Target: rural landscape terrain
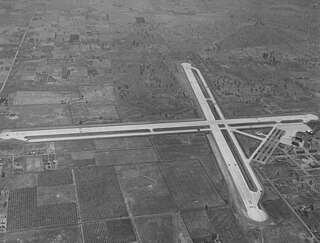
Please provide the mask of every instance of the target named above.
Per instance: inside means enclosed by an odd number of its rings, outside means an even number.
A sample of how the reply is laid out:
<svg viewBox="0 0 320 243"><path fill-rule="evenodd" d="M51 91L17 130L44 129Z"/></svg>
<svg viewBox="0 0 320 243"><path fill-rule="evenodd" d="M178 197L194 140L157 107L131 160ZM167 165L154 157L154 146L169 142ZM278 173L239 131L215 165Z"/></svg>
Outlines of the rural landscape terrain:
<svg viewBox="0 0 320 243"><path fill-rule="evenodd" d="M122 243L129 242L145 243L320 243L320 123L317 119L320 115L320 2L316 0L119 0L0 0L0 243Z"/></svg>

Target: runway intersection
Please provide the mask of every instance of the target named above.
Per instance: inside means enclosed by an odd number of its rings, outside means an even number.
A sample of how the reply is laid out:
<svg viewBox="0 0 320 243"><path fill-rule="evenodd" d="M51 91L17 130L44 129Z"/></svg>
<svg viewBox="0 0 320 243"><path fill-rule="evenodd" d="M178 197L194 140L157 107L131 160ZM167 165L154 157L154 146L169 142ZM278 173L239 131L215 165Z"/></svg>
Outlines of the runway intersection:
<svg viewBox="0 0 320 243"><path fill-rule="evenodd" d="M181 63L182 67L188 79L202 111L204 115L205 120L152 123L122 124L99 126L83 126L62 128L27 130L4 131L0 133L0 140L8 140L13 139L31 143L40 142L105 138L136 136L145 136L163 134L192 133L197 132L206 132L209 134L208 139L213 151L219 151L225 163L234 185L242 202L244 212L251 220L262 222L266 220L268 216L259 206L259 202L263 192L262 186L250 165L251 161L262 146L268 141L270 134L278 127L284 128L305 123L309 121L318 119L318 117L312 114L269 117L261 117L234 119L225 119L225 118L212 93L200 71L192 66L188 63ZM254 135L246 134L248 136L254 137L262 141L259 147L250 158L246 158L233 132L240 128L246 128L267 127L273 127L271 132L264 138L259 137ZM232 142L236 151L239 156L235 156L235 152L230 145Z"/></svg>

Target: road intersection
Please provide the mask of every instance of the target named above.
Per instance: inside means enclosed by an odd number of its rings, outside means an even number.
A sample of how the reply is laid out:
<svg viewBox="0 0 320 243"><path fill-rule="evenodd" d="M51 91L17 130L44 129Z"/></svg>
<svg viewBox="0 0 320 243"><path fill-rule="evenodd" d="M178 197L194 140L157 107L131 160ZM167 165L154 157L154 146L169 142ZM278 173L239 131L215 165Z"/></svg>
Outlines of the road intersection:
<svg viewBox="0 0 320 243"><path fill-rule="evenodd" d="M263 192L263 188L250 165L253 156L247 159L233 132L239 127L244 128L285 126L286 123L291 124L299 124L318 119L318 117L313 114L270 117L243 118L237 119L225 119L225 118L212 93L200 71L192 66L188 63L183 63L182 67L188 79L206 120L157 123L122 124L99 126L77 127L50 129L27 130L3 131L0 135L0 140L7 140L14 139L29 142L42 142L68 140L74 140L104 138L153 135L164 134L171 134L203 131L211 134L207 137L214 151L218 149L225 163L243 204L245 214L252 220L261 222L267 220L267 215L259 206L260 199ZM227 141L223 132L228 133L238 152L242 160L240 165ZM268 136L262 138L252 135L248 135L262 140L262 144L267 140ZM246 178L250 178L254 185L254 189L249 186Z"/></svg>

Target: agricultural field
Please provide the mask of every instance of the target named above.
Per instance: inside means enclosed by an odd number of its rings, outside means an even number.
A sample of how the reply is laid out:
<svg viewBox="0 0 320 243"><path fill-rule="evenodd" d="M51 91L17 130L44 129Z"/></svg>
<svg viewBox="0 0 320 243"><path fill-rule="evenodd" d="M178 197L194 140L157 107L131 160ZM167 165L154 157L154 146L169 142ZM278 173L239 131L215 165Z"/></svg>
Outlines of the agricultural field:
<svg viewBox="0 0 320 243"><path fill-rule="evenodd" d="M24 230L32 228L49 226L68 225L77 223L78 219L78 215L75 203L62 203L51 205L37 205L37 187L32 187L28 188L18 189L10 191L8 201L8 220L7 222L9 231L16 230Z"/></svg>
<svg viewBox="0 0 320 243"><path fill-rule="evenodd" d="M177 243L182 242L191 243L193 242L189 234L183 221L182 220L180 215L172 213L173 214L164 214L160 216L153 216L153 215L142 217L135 219L135 223L137 228L138 233L142 242L152 242L156 243L167 242Z"/></svg>
<svg viewBox="0 0 320 243"><path fill-rule="evenodd" d="M86 127L194 121L202 121L205 116L181 64L186 62L200 70L226 119L311 113L320 115L319 1L315 0L271 0L267 1L251 0L192 0L137 0L133 1L99 0L0 0L0 132L24 129ZM218 152L213 153L206 132L198 130L191 134L178 134L36 143L14 140L0 141L0 242L64 242L68 243L183 242L277 243L288 242L317 243L320 239L319 217L320 133L319 123L311 123L316 134L298 133L286 145L276 139L264 147L263 158L250 163L264 187L260 206L269 214L268 220L257 227L240 212L233 185L225 172ZM260 129L232 128L246 156L250 157L271 129L267 123ZM214 114L213 102L208 101Z"/></svg>
<svg viewBox="0 0 320 243"><path fill-rule="evenodd" d="M7 4L0 17L5 16L1 28L5 33L1 39L0 67L0 78L8 80L3 91L8 100L7 105L2 104L5 115L1 118L6 127L27 127L90 124L106 124L118 122L153 121L177 120L202 117L190 88L182 74L178 63L187 60L200 68L223 109L225 115L229 117L294 113L309 111L318 112L319 87L316 81L319 70L317 46L318 37L316 14L318 7L316 3L301 4L302 0L290 3L280 2L265 3L244 1L240 3L233 0L213 2L171 3L163 1L143 0L136 5L131 3L114 4L110 1L104 2L91 1L97 8L90 9L90 18L86 17L86 2L82 2L79 6L74 2L45 2L40 9L34 12L37 2L31 1ZM19 9L19 19L11 11L17 3L25 7ZM19 47L19 53L10 71L11 63ZM139 17L131 11L139 11ZM217 12L224 12L218 16L213 14ZM9 18L11 25L6 25ZM26 33L27 26L31 26Z"/></svg>
<svg viewBox="0 0 320 243"><path fill-rule="evenodd" d="M95 146L97 150L102 150L107 151L105 150L122 149L129 149L143 147L150 147L152 146L148 137L125 137L123 138L101 139L94 140Z"/></svg>
<svg viewBox="0 0 320 243"><path fill-rule="evenodd" d="M207 143L203 144L182 144L170 145L156 146L156 149L158 153L161 160L179 160L197 158L203 156L208 155L212 153Z"/></svg>
<svg viewBox="0 0 320 243"><path fill-rule="evenodd" d="M117 179L115 171L113 167L100 167L96 167L80 168L75 170L75 179L81 214L81 216L84 221L88 221L100 219L104 219L120 217L126 216L128 215L120 188L119 183Z"/></svg>
<svg viewBox="0 0 320 243"><path fill-rule="evenodd" d="M48 243L56 241L57 239L62 242L69 242L80 243L82 242L81 237L80 228L77 226L63 226L61 227L52 228L44 229L40 229L27 231L19 232L8 233L6 236L6 242L11 243L19 243L23 242L28 243Z"/></svg>
<svg viewBox="0 0 320 243"><path fill-rule="evenodd" d="M127 164L138 163L149 162L153 162L157 161L157 156L155 152L154 148L150 147L151 148L141 148L137 149L119 150L111 151L96 153L95 158L97 165L101 166L102 165L112 165Z"/></svg>
<svg viewBox="0 0 320 243"><path fill-rule="evenodd" d="M89 223L84 224L83 228L84 242L110 243L134 242L136 242L136 238L131 221L127 219L122 219L118 220L102 221L97 222Z"/></svg>
<svg viewBox="0 0 320 243"><path fill-rule="evenodd" d="M180 134L164 135L160 135L151 137L152 144L155 146L167 145L190 144L206 144L207 142L206 137L204 134L200 133L195 133L191 134Z"/></svg>
<svg viewBox="0 0 320 243"><path fill-rule="evenodd" d="M297 242L302 242L306 241L311 238L310 234L298 220L292 212L285 203L280 199L275 199L277 200L265 201L262 204L263 206L274 222L276 226L270 226L263 230L263 234L266 236L267 242Z"/></svg>
<svg viewBox="0 0 320 243"><path fill-rule="evenodd" d="M160 165L161 171L172 195L180 210L186 210L184 209L194 208L205 207L205 205L215 207L225 205L214 185L206 173L202 166L198 160L194 159L195 160L190 160L170 162L161 162Z"/></svg>
<svg viewBox="0 0 320 243"><path fill-rule="evenodd" d="M299 211L299 215L315 232L318 224L318 195L316 191L318 186L317 176L313 176L312 186L309 180L303 183L305 176L310 174L309 169L302 168L299 163L306 157L315 156L311 154L299 155L289 151L287 147L279 146L266 164L253 163L254 169L264 185L264 192L261 205L268 213L270 224L258 229L246 226L232 207L233 203L227 183L222 175L215 156L211 151L205 133L179 134L135 137L26 144L17 144L3 145L2 155L7 156L2 158L4 177L0 177L2 189L5 193L1 199L7 206L0 211L2 215L7 215L6 232L6 242L14 242L15 233L27 242L34 237L41 239L47 234L50 239L64 229L62 239L74 239L70 242L86 242L104 240L111 242L125 242L129 239L133 241L151 242L201 242L205 240L221 239L225 242L262 242L281 242L290 238L294 242L310 239L310 234L283 200L283 196L290 204L294 199L294 209ZM286 188L291 184L295 185L291 190ZM293 197L294 194L300 194L301 198ZM313 207L313 211L309 211L304 206L308 208ZM294 235L289 229L296 229ZM307 187L309 192L302 193ZM81 229L79 237L77 229ZM300 192L289 191L294 189ZM286 236L281 235L282 230Z"/></svg>
<svg viewBox="0 0 320 243"><path fill-rule="evenodd" d="M211 235L201 233L199 237L191 232L187 214L191 212L205 211L205 208L221 210L221 207L227 207L232 203L227 184L222 175L214 155L210 150L205 133L191 134L178 134L142 137L54 142L50 143L21 144L3 147L7 151L14 154L14 164L10 158L1 158L4 163L3 171L7 171L5 177L0 177L3 192L1 199L6 206L1 210L0 214L7 215L6 242L15 242L15 235L27 242L37 239L41 240L47 236L49 240L61 233L62 240L73 242L134 242L138 239L144 242L198 242L194 239L204 239ZM41 169L26 170L31 161L40 161ZM204 228L216 227L209 219L201 223ZM169 143L173 147L175 155L165 156L166 149L171 150ZM183 161L178 154L190 154ZM198 154L202 146L206 152ZM52 163L53 167L48 168L48 163ZM233 212L227 216L235 217ZM225 240L230 239L224 235Z"/></svg>
<svg viewBox="0 0 320 243"><path fill-rule="evenodd" d="M220 209L210 209L208 213L208 218L209 216L210 221L213 225L217 234L221 235L221 238L224 239L224 242L239 242L239 243L248 241L247 240L247 238L244 233L243 229L239 223L238 219L235 217L231 209L227 208L224 208Z"/></svg>
<svg viewBox="0 0 320 243"><path fill-rule="evenodd" d="M172 212L176 211L176 207L159 169L156 164L149 163L147 164L134 165L126 166L120 166L116 167L117 173L119 177L119 181L125 198L132 214L136 216L143 215L153 214L157 213L158 214L166 212Z"/></svg>
<svg viewBox="0 0 320 243"><path fill-rule="evenodd" d="M37 204L38 206L64 203L72 202L76 203L77 202L75 186L73 185L62 185L58 186L52 186L38 187L37 190Z"/></svg>
<svg viewBox="0 0 320 243"><path fill-rule="evenodd" d="M73 184L73 180L72 173L70 170L57 170L55 171L50 171L42 172L38 174L38 186L57 186L62 185Z"/></svg>
<svg viewBox="0 0 320 243"><path fill-rule="evenodd" d="M225 242L229 243L236 242L242 243L243 242L247 242L247 239L239 222L234 216L232 212L229 208L223 208L213 209L209 208L208 210L187 210L182 213L182 217L192 238L193 242L201 242L211 240L217 237L217 236Z"/></svg>

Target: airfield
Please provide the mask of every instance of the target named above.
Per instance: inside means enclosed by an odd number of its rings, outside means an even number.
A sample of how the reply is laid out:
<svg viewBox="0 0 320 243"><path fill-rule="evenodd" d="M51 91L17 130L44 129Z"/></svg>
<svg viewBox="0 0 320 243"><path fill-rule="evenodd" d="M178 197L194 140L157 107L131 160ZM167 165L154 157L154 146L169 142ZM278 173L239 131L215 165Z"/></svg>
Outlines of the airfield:
<svg viewBox="0 0 320 243"><path fill-rule="evenodd" d="M306 123L312 120L316 120L318 117L314 115L299 115L276 117L249 118L226 120L200 72L189 64L183 63L182 65L185 72L201 107L202 111L205 115L207 122L182 122L158 124L150 124L128 125L101 127L85 127L65 129L38 130L30 131L6 132L0 134L0 139L15 139L30 142L45 142L60 141L74 139L78 140L83 139L106 138L162 134L171 134L202 131L206 132L210 132L211 136L208 136L209 142L211 146L217 146L224 160L228 165L228 170L237 189L242 201L245 206L245 211L249 218L256 221L263 221L267 219L267 215L258 206L263 190L259 182L250 166L249 161L243 162L246 160L244 155L241 156L240 161L236 161L228 143L222 133L218 125L223 125L224 131L228 131L229 137L232 133L227 129L231 123L241 127L249 123L250 128L255 128L255 125L259 126L269 124L277 124L285 122L296 122L300 120ZM237 150L242 151L239 144L233 135L230 142L236 144ZM218 115L215 117L209 105L209 100L214 104L214 108ZM210 98L206 98L203 91L201 90L201 86L205 87L205 92L208 92ZM192 71L195 70L199 76L198 81ZM218 119L222 121L214 123ZM245 169L239 169L245 165ZM244 163L244 165L239 165L239 163ZM265 140L269 139L266 136Z"/></svg>
<svg viewBox="0 0 320 243"><path fill-rule="evenodd" d="M54 242L81 243L171 242L220 243L318 243L320 238L320 127L318 118L320 114L319 63L319 4L314 1L296 0L292 1L220 0L213 1L123 0L68 0L44 1L18 0L12 1L0 0L0 243L50 243Z"/></svg>
<svg viewBox="0 0 320 243"><path fill-rule="evenodd" d="M314 115L298 115L271 117L232 119L225 119L225 118L199 70L193 67L188 63L183 63L182 67L188 79L204 115L206 119L205 121L181 122L169 123L127 124L89 127L83 126L75 128L65 128L45 130L38 129L34 130L6 131L0 134L0 140L20 140L21 142L34 143L52 142L70 140L132 137L162 135L194 133L205 132L212 151L220 154L222 161L228 170L223 173L225 177L231 177L232 187L236 187L236 193L232 195L235 202L239 201L238 209L250 220L254 222L265 222L268 218L268 214L260 207L260 201L264 191L263 187L250 165L251 160L256 156L262 147L257 148L251 155L250 158L246 156L241 146L234 133L237 132L237 128L246 129L253 129L267 126L271 127L271 132L262 139L257 136L239 131L241 133L250 137L261 140L261 146L266 145L270 157L274 150L268 150L268 140L277 139L279 144L280 138L270 137L279 126L285 134L288 129L293 135L304 127L302 124L319 118ZM209 107L210 103L215 106ZM289 124L287 129L285 123ZM296 128L296 132L291 130Z"/></svg>

